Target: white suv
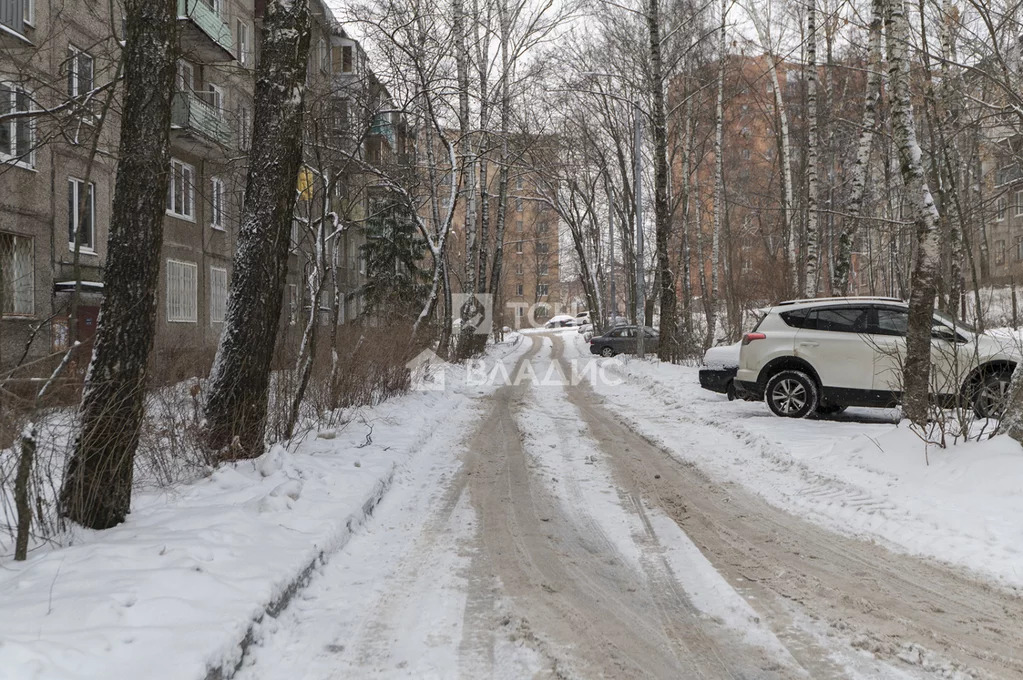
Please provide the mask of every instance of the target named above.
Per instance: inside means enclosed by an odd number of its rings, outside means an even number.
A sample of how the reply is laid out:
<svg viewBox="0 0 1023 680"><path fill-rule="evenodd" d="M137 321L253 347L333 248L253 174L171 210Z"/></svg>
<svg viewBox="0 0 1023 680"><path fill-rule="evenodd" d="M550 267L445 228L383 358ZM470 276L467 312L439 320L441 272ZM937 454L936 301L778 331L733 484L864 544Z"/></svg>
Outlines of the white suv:
<svg viewBox="0 0 1023 680"><path fill-rule="evenodd" d="M905 355L909 305L895 298L847 297L784 302L760 311L764 314L754 330L743 337L736 379L737 390L749 397L763 399L777 416L802 417L815 413L826 415L838 413L849 406L892 407L901 401L902 366ZM1012 372L1023 355L1016 339L982 333L941 313L935 311L932 334L932 394L941 403L970 404L979 417L998 417Z"/></svg>

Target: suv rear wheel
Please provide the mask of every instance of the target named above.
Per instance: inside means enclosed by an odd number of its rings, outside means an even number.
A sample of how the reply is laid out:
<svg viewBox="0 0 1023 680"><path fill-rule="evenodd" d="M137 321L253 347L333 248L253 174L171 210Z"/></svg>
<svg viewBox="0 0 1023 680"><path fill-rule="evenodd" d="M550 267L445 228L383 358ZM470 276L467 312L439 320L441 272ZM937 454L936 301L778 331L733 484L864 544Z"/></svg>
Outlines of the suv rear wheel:
<svg viewBox="0 0 1023 680"><path fill-rule="evenodd" d="M976 416L980 418L1000 418L1005 408L1011 377L1011 373L1005 371L989 375L976 387L972 399L972 407Z"/></svg>
<svg viewBox="0 0 1023 680"><path fill-rule="evenodd" d="M806 373L796 370L784 370L772 376L768 381L765 390L765 399L769 407L774 414L783 417L802 418L816 411L819 405L819 391L815 381Z"/></svg>

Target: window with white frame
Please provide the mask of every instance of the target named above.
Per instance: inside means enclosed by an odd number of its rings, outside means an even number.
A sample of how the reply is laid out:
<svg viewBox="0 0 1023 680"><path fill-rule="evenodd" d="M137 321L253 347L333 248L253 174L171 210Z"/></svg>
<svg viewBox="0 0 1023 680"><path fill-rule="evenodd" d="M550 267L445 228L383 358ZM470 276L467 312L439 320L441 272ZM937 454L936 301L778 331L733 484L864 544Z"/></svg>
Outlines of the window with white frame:
<svg viewBox="0 0 1023 680"><path fill-rule="evenodd" d="M524 267L522 262L517 262L515 265L515 273L518 275L522 275L524 272Z"/></svg>
<svg viewBox="0 0 1023 680"><path fill-rule="evenodd" d="M209 102L216 112L218 118L223 118L225 97L223 88L215 84L209 84Z"/></svg>
<svg viewBox="0 0 1023 680"><path fill-rule="evenodd" d="M1007 201L1005 197L998 197L996 204L996 221L1002 221L1006 218L1007 210Z"/></svg>
<svg viewBox="0 0 1023 680"><path fill-rule="evenodd" d="M515 252L520 254L524 252L524 250L523 241L520 240L516 242Z"/></svg>
<svg viewBox="0 0 1023 680"><path fill-rule="evenodd" d="M0 122L0 163L8 162L30 168L34 166L34 125L30 116L12 117ZM0 118L15 113L32 111L31 96L27 90L17 84L0 81Z"/></svg>
<svg viewBox="0 0 1023 680"><path fill-rule="evenodd" d="M545 283L537 283L537 296L547 296L549 293L549 284Z"/></svg>
<svg viewBox="0 0 1023 680"><path fill-rule="evenodd" d="M524 292L524 288L523 284L517 284L516 289L516 295L519 296L523 296Z"/></svg>
<svg viewBox="0 0 1023 680"><path fill-rule="evenodd" d="M195 323L197 319L197 265L193 263L168 259L166 263L167 287L166 285L167 318L168 322L176 322Z"/></svg>
<svg viewBox="0 0 1023 680"><path fill-rule="evenodd" d="M69 45L66 67L67 71L67 91L69 98L73 99L86 97L95 89L94 59L91 55L73 45Z"/></svg>
<svg viewBox="0 0 1023 680"><path fill-rule="evenodd" d="M211 178L210 192L210 224L212 228L219 230L225 230L225 200L226 194L224 181L217 177Z"/></svg>
<svg viewBox="0 0 1023 680"><path fill-rule="evenodd" d="M542 263L538 265L538 273L537 271L538 276L547 276L549 273L549 265L546 263Z"/></svg>
<svg viewBox="0 0 1023 680"><path fill-rule="evenodd" d="M546 242L539 242L537 245L537 252L543 254L547 254L549 251L549 244Z"/></svg>
<svg viewBox="0 0 1023 680"><path fill-rule="evenodd" d="M0 310L3 316L32 316L34 312L34 271L33 240L28 237L5 233L0 233Z"/></svg>
<svg viewBox="0 0 1023 680"><path fill-rule="evenodd" d="M195 217L194 194L195 171L193 166L176 159L172 159L169 187L167 212L174 216L194 221Z"/></svg>
<svg viewBox="0 0 1023 680"><path fill-rule="evenodd" d="M71 177L68 181L68 237L69 249L73 251L77 240L80 251L93 252L95 244L95 184L90 182L87 186L83 180Z"/></svg>
<svg viewBox="0 0 1023 680"><path fill-rule="evenodd" d="M23 19L24 23L34 27L35 23L35 0L22 0L23 4Z"/></svg>
<svg viewBox="0 0 1023 680"><path fill-rule="evenodd" d="M226 268L210 267L210 321L213 323L220 323L224 321L226 317L228 289L228 278Z"/></svg>
<svg viewBox="0 0 1023 680"><path fill-rule="evenodd" d="M516 197L515 202L515 208L517 212L524 212L524 203L522 197Z"/></svg>
<svg viewBox="0 0 1023 680"><path fill-rule="evenodd" d="M237 52L237 59L242 66L247 66L249 63L249 28L248 24L239 18L236 22Z"/></svg>
<svg viewBox="0 0 1023 680"><path fill-rule="evenodd" d="M1015 193L1015 217L1023 216L1023 190L1017 190Z"/></svg>
<svg viewBox="0 0 1023 680"><path fill-rule="evenodd" d="M177 61L177 89L181 92L187 93L193 91L195 83L194 66L190 63L184 60Z"/></svg>
<svg viewBox="0 0 1023 680"><path fill-rule="evenodd" d="M523 220L517 220L516 223L516 232L522 232L524 227L524 225Z"/></svg>
<svg viewBox="0 0 1023 680"><path fill-rule="evenodd" d="M318 43L318 51L319 67L322 72L326 73L330 71L331 64L330 63L330 52L326 40L320 39Z"/></svg>

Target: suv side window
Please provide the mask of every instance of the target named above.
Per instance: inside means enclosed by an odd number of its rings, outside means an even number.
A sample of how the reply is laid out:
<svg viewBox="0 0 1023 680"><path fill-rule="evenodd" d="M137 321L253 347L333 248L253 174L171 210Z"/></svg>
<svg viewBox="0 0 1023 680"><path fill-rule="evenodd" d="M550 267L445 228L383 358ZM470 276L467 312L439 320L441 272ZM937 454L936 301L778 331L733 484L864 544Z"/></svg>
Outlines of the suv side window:
<svg viewBox="0 0 1023 680"><path fill-rule="evenodd" d="M876 308L877 319L876 324L871 332L875 334L905 337L908 329L908 310L904 309L882 308Z"/></svg>
<svg viewBox="0 0 1023 680"><path fill-rule="evenodd" d="M821 331L836 332L867 333L869 307L843 307L816 309L809 314L803 328L814 329Z"/></svg>
<svg viewBox="0 0 1023 680"><path fill-rule="evenodd" d="M814 310L810 308L805 309L795 310L781 313L780 316L782 319L788 326L796 328L804 328L808 315Z"/></svg>

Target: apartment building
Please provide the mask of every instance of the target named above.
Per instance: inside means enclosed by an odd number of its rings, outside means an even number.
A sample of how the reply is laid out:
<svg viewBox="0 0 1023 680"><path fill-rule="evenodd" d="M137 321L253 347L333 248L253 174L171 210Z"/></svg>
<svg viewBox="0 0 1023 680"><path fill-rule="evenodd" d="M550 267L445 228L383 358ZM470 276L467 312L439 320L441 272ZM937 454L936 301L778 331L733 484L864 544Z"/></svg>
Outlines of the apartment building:
<svg viewBox="0 0 1023 680"><path fill-rule="evenodd" d="M537 199L536 182L527 168L515 167L510 171L503 243L501 285L495 300L494 318L495 324L517 328L541 327L551 316L562 312L563 294L560 274L559 219L557 213L545 203ZM464 265L466 254L465 221L465 205L463 200L457 207L449 244L449 257L454 293L462 292ZM488 189L490 204L490 220L487 249L488 259L486 277L490 276L490 268L496 248L495 236L498 201L498 166L493 164L488 170ZM481 219L481 212L477 209L477 218Z"/></svg>
<svg viewBox="0 0 1023 680"><path fill-rule="evenodd" d="M87 342L94 333L103 292L103 273L116 170L119 98L113 86L123 31L121 18L109 16L110 3L0 0L0 307L0 366L58 351L74 339ZM202 360L211 358L222 329L245 184L252 122L254 75L263 2L259 0L178 0L180 52L172 111L171 154L154 353L157 360L178 361L202 371ZM317 221L315 215L337 214L345 229L332 243L340 263L340 322L360 314L359 291L364 283L365 267L360 264L361 224L372 191L350 157L390 159L401 119L390 114L372 119L364 134L355 134L351 101L368 108L386 98L357 42L349 38L327 7L317 0L312 3L314 25L309 69L308 164L301 177L284 322L298 325L309 308L305 282Z"/></svg>

